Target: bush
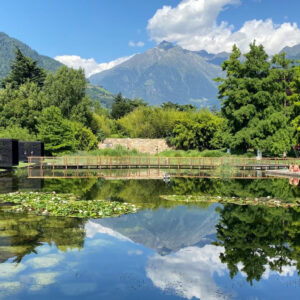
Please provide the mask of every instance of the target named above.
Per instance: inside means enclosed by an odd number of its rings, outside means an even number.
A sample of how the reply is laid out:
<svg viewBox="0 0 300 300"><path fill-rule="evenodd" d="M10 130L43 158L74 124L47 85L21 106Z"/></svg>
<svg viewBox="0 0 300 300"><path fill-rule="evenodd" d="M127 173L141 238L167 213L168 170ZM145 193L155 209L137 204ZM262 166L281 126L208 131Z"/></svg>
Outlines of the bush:
<svg viewBox="0 0 300 300"><path fill-rule="evenodd" d="M5 127L0 127L0 138L7 138L16 139L24 141L36 141L37 139L36 135L35 134L31 134L27 128L22 128L16 125L15 126L11 126L4 128Z"/></svg>

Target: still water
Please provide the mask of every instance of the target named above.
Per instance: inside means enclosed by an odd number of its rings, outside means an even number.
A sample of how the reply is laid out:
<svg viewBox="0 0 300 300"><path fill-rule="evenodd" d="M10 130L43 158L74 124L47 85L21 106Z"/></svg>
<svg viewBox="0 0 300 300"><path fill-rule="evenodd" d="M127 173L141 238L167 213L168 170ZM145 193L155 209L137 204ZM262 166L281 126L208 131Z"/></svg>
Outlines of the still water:
<svg viewBox="0 0 300 300"><path fill-rule="evenodd" d="M160 199L158 195L175 194L201 194L206 195L264 197L268 196L289 199L300 198L300 187L290 185L287 179L237 180L172 178L167 184L161 180L107 180L94 178L90 179L27 179L23 173L18 176L8 176L0 178L0 193L18 190L69 192L75 193L83 199L110 199L140 204L143 208L137 213L114 218L85 220L72 218L60 218L9 214L0 212L0 299L178 299L200 299L204 300L217 299L300 299L300 208L289 209L216 204L182 205Z"/></svg>

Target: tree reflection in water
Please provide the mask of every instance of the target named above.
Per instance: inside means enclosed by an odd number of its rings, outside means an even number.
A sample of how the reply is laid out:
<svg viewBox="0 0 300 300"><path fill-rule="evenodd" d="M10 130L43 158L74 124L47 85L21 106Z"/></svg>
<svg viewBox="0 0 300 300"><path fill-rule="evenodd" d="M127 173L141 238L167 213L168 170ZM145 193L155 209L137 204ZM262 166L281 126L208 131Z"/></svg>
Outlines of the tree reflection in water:
<svg viewBox="0 0 300 300"><path fill-rule="evenodd" d="M48 243L50 246L53 242L59 250L64 251L75 248L80 249L84 247L85 229L84 230L85 221L81 219L71 218L63 218L47 217L31 215L23 215L0 212L0 263L4 262L10 258L14 258L14 262L18 263L27 255L31 253L37 253L36 249L44 243Z"/></svg>
<svg viewBox="0 0 300 300"><path fill-rule="evenodd" d="M265 271L269 268L273 271L282 272L284 267L295 267L300 271L300 208L287 209L281 208L271 208L252 206L240 206L231 204L226 205L222 208L217 208L220 214L220 218L217 227L217 235L218 241L214 244L224 247L224 253L219 254L222 262L227 264L231 277L236 276L239 270L243 271L247 275L247 280L252 284L253 280L259 281Z"/></svg>

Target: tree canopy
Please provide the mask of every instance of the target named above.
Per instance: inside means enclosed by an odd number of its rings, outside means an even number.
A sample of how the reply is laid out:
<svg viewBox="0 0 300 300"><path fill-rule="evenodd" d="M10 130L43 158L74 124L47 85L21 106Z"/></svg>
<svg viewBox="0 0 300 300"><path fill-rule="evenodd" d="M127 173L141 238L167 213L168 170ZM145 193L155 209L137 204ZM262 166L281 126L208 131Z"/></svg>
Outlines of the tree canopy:
<svg viewBox="0 0 300 300"><path fill-rule="evenodd" d="M284 54L276 55L270 62L269 58L262 45L256 45L255 42L250 45L250 51L242 57L241 51L235 45L229 59L223 62L222 67L226 74L226 78L216 78L219 83L219 98L221 101L221 109L223 116L228 120L228 129L230 136L228 144L231 148L244 152L251 148L263 150L268 153L278 155L289 151L295 143L295 130L291 121L292 109L288 100L290 91L289 86L293 76L293 66L291 61L287 60Z"/></svg>
<svg viewBox="0 0 300 300"><path fill-rule="evenodd" d="M33 61L30 57L24 56L20 49L16 47L16 57L11 66L11 70L7 77L4 78L1 83L1 84L4 89L7 85L11 85L13 88L17 88L21 85L27 82L32 82L36 83L38 87L42 87L46 78L46 74L45 70L41 68L37 65L37 61Z"/></svg>

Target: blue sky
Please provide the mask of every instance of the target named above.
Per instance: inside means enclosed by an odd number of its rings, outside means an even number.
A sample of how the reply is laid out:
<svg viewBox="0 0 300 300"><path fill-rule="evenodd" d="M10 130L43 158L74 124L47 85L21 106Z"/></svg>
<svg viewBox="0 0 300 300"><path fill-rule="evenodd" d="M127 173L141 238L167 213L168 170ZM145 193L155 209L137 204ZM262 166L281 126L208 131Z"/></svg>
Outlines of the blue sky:
<svg viewBox="0 0 300 300"><path fill-rule="evenodd" d="M136 53L142 52L154 46L164 38L191 50L205 49L210 52L218 52L230 49L233 43L237 43L245 52L249 42L255 38L264 45L269 52L275 52L287 45L291 46L300 42L300 0L294 0L126 0L0 0L0 30L26 43L39 52L52 57L61 56L71 65L80 64L88 64L93 65L114 60L121 57L127 57ZM76 62L68 57L72 55L79 57ZM94 59L87 63L85 59Z"/></svg>

